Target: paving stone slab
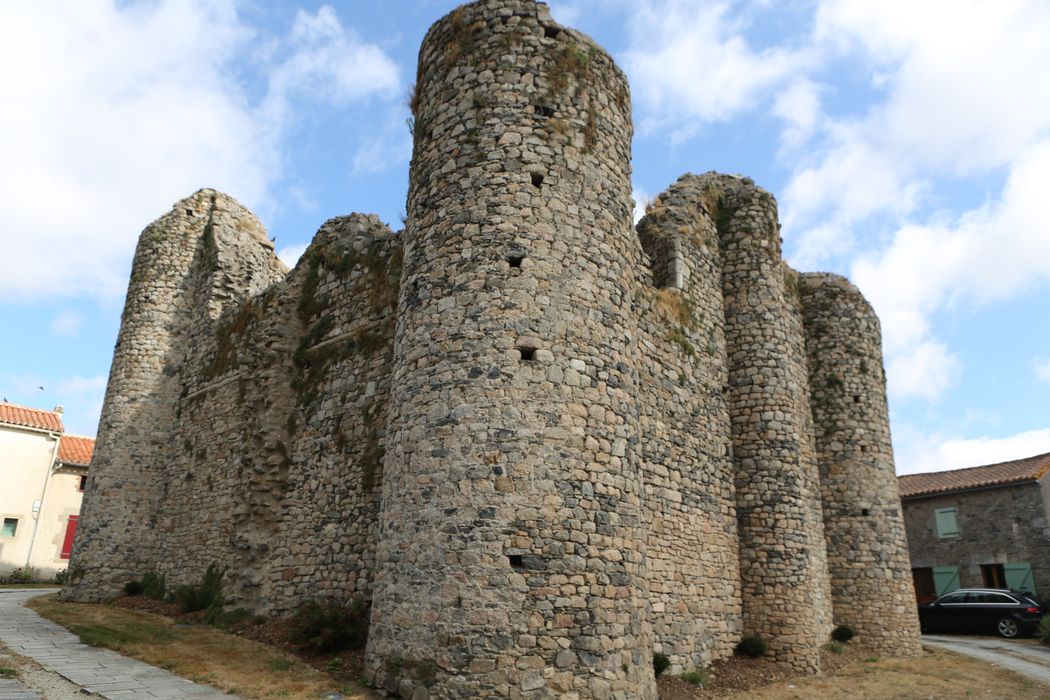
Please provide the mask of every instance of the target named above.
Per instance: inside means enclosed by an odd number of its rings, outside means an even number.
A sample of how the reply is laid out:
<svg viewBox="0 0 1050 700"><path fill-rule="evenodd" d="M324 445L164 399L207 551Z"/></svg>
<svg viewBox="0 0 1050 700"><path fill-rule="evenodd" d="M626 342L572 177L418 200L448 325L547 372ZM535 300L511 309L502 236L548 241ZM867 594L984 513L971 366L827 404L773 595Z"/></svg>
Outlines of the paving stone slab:
<svg viewBox="0 0 1050 700"><path fill-rule="evenodd" d="M77 637L60 626L44 619L23 605L27 599L53 591L41 589L0 591L0 640L16 653L33 659L43 667L104 698L162 698L166 700L214 699L234 697L213 688L186 680L159 668L108 650L96 649L81 643ZM41 696L16 681L0 680L0 700L38 700Z"/></svg>

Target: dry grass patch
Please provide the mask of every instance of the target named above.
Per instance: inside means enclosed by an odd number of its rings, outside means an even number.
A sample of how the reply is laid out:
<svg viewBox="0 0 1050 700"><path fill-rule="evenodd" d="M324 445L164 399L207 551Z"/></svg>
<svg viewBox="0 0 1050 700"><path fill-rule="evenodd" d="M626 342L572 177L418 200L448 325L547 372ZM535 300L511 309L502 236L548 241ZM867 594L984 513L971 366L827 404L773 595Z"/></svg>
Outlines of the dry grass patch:
<svg viewBox="0 0 1050 700"><path fill-rule="evenodd" d="M289 653L203 625L180 623L160 615L110 606L61 602L50 595L32 599L27 605L41 615L60 624L79 636L87 644L108 648L163 668L183 677L250 699L276 698L323 698L327 693L342 692L348 700L369 700L379 697L369 691L346 687L328 675L310 667Z"/></svg>
<svg viewBox="0 0 1050 700"><path fill-rule="evenodd" d="M834 676L794 678L783 680L771 685L725 696L737 700L837 700L843 698L863 698L867 700L910 700L932 698L937 700L960 699L985 699L1046 697L1047 687L1017 674L976 659L940 650L928 650L918 659L877 659L870 657L848 664L837 671Z"/></svg>

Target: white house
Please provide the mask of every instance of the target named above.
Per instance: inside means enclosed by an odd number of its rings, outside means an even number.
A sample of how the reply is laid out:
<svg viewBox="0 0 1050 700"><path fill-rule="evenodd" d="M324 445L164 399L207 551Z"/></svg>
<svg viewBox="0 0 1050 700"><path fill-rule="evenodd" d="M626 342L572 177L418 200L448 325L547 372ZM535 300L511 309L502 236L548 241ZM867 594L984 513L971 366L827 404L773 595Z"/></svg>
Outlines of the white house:
<svg viewBox="0 0 1050 700"><path fill-rule="evenodd" d="M65 569L69 558L94 445L94 438L66 434L61 419L62 407L47 411L0 402L0 577L9 576L14 570L29 571L34 578L46 579Z"/></svg>

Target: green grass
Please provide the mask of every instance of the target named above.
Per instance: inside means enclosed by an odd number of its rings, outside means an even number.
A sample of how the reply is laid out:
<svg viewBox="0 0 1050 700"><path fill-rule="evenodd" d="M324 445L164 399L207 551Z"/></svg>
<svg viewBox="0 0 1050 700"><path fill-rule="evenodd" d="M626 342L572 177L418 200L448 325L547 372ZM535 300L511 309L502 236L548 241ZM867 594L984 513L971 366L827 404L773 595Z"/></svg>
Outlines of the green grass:
<svg viewBox="0 0 1050 700"><path fill-rule="evenodd" d="M18 676L18 671L13 668L4 666L0 666L0 678L14 678Z"/></svg>
<svg viewBox="0 0 1050 700"><path fill-rule="evenodd" d="M842 643L834 640L827 642L824 646L824 648L829 651L836 654L840 654L844 651L844 647Z"/></svg>
<svg viewBox="0 0 1050 700"><path fill-rule="evenodd" d="M680 679L691 685L702 688L708 683L708 677L705 672L698 670L692 671L681 674Z"/></svg>
<svg viewBox="0 0 1050 700"><path fill-rule="evenodd" d="M150 624L136 623L124 623L118 627L95 623L76 623L68 625L69 630L78 635L83 643L89 646L117 649L127 648L131 645L146 643L169 642L174 640L176 635L171 629Z"/></svg>
<svg viewBox="0 0 1050 700"><path fill-rule="evenodd" d="M53 582L27 582L25 583L8 583L0 584L0 589L24 589L47 588L61 588L61 585Z"/></svg>
<svg viewBox="0 0 1050 700"><path fill-rule="evenodd" d="M287 671L295 665L295 662L289 659L277 657L270 660L268 664L270 669L278 672Z"/></svg>

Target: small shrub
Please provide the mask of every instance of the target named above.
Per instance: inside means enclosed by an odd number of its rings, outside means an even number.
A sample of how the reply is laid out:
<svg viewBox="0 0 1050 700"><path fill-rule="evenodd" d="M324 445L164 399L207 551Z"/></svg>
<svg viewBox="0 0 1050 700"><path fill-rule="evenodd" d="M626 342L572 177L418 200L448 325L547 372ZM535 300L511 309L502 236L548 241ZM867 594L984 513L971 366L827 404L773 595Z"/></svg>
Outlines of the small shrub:
<svg viewBox="0 0 1050 700"><path fill-rule="evenodd" d="M141 581L133 580L125 583L123 590L125 595L130 596L138 596L142 594L144 589Z"/></svg>
<svg viewBox="0 0 1050 700"><path fill-rule="evenodd" d="M67 581L69 577L69 573L68 569L64 570L57 571L54 577L54 582L59 585L64 585Z"/></svg>
<svg viewBox="0 0 1050 700"><path fill-rule="evenodd" d="M851 626L844 624L839 624L831 633L831 639L837 642L846 643L850 641L855 635L855 631Z"/></svg>
<svg viewBox="0 0 1050 700"><path fill-rule="evenodd" d="M668 656L662 653L656 652L653 655L653 660L654 674L658 677L670 667L670 660Z"/></svg>
<svg viewBox="0 0 1050 700"><path fill-rule="evenodd" d="M362 648L367 640L369 613L369 605L361 601L355 601L349 605L318 601L310 601L299 607L291 622L289 634L289 639L304 649L316 654L326 654L350 648Z"/></svg>
<svg viewBox="0 0 1050 700"><path fill-rule="evenodd" d="M164 600L166 592L166 583L164 575L153 572L149 572L143 575L142 582L143 589L142 594L149 598L156 600Z"/></svg>
<svg viewBox="0 0 1050 700"><path fill-rule="evenodd" d="M222 612L223 598L221 594L222 575L226 572L212 564L208 568L199 584L186 585L177 587L175 591L175 597L183 613L190 613L206 609L205 621L214 622Z"/></svg>
<svg viewBox="0 0 1050 700"><path fill-rule="evenodd" d="M1038 628L1038 633L1040 641L1043 645L1050 646L1050 614L1041 618Z"/></svg>
<svg viewBox="0 0 1050 700"><path fill-rule="evenodd" d="M18 672L15 668L3 666L0 666L0 678L15 678L18 676Z"/></svg>
<svg viewBox="0 0 1050 700"><path fill-rule="evenodd" d="M734 650L735 654L755 658L764 656L768 650L768 643L759 636L750 636L742 639L737 645Z"/></svg>
<svg viewBox="0 0 1050 700"><path fill-rule="evenodd" d="M707 674L703 671L699 670L696 670L682 674L680 677L685 682L697 687L702 688L706 686L708 679Z"/></svg>
<svg viewBox="0 0 1050 700"><path fill-rule="evenodd" d="M34 571L32 567L28 566L24 568L20 567L13 569L8 578L11 583L30 583L34 578Z"/></svg>
<svg viewBox="0 0 1050 700"><path fill-rule="evenodd" d="M835 640L831 640L824 645L824 648L828 651L837 654L841 654L844 649L844 645L840 642Z"/></svg>

